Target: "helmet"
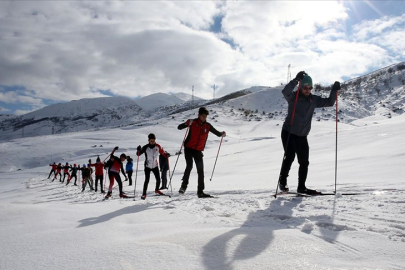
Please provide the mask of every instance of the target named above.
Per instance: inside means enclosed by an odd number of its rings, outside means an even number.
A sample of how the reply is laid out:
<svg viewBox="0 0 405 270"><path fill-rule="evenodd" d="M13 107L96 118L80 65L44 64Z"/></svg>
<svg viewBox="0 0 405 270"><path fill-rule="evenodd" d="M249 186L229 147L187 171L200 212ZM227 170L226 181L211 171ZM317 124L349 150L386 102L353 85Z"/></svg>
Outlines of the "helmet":
<svg viewBox="0 0 405 270"><path fill-rule="evenodd" d="M86 164L82 164L84 165L81 167L86 168Z"/></svg>
<svg viewBox="0 0 405 270"><path fill-rule="evenodd" d="M66 165L69 165L68 161L67 163L66 161Z"/></svg>
<svg viewBox="0 0 405 270"><path fill-rule="evenodd" d="M78 165L74 164L74 168L75 167Z"/></svg>

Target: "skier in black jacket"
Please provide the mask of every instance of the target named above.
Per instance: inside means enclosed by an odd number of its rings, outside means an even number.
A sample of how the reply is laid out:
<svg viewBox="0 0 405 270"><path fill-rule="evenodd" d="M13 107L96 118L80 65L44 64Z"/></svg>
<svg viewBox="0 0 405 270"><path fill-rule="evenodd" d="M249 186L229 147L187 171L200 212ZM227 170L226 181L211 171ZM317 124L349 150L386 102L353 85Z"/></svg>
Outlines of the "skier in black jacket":
<svg viewBox="0 0 405 270"><path fill-rule="evenodd" d="M297 193L314 194L318 193L316 190L308 189L305 184L307 178L309 162L309 147L307 137L310 131L312 118L315 108L333 106L336 100L336 93L340 88L340 83L336 81L332 88L328 98L323 98L319 96L311 94L312 86L312 78L303 71L300 71L296 77L287 84L282 91L283 94L288 103L288 113L286 117L282 128L281 137L285 154L282 165L279 181L279 187L281 191L288 191L287 178L296 154L299 163L298 184ZM298 93L298 99L296 101L296 96L297 92L292 91L300 81L300 89L297 89Z"/></svg>

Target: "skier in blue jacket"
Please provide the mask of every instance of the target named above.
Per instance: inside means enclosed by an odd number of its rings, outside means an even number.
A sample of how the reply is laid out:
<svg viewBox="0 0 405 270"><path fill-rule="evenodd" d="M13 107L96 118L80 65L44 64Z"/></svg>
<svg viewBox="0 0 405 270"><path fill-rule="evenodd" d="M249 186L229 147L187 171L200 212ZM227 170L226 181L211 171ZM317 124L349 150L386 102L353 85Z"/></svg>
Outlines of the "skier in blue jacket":
<svg viewBox="0 0 405 270"><path fill-rule="evenodd" d="M126 172L128 176L129 182L129 186L133 185L132 184L133 165L133 159L129 156L128 157L127 155ZM125 181L127 181L126 179Z"/></svg>

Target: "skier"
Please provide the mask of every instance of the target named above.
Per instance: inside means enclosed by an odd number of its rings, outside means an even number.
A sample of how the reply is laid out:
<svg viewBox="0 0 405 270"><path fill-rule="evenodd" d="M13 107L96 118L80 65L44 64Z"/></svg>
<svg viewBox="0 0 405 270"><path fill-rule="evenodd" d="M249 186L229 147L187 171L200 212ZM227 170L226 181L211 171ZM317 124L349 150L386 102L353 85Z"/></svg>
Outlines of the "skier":
<svg viewBox="0 0 405 270"><path fill-rule="evenodd" d="M89 179L91 183L92 186L94 186L94 183L92 175L93 175L93 171L94 171L92 167L91 166L92 162L90 158L88 161L87 168L91 169L90 170L90 175Z"/></svg>
<svg viewBox="0 0 405 270"><path fill-rule="evenodd" d="M336 100L336 93L340 88L340 83L336 81L332 88L328 98L323 98L319 96L310 94L313 86L311 77L302 70L296 77L287 84L282 91L285 98L288 103L288 113L285 119L282 129L281 136L283 147L285 152L280 174L279 183L279 187L281 191L290 191L287 182L287 178L296 154L299 163L298 182L297 193L314 194L320 193L315 190L309 189L305 185L307 177L309 162L309 147L307 137L310 131L312 118L315 108L333 106ZM297 89L298 93L293 91L300 81L300 89ZM295 116L291 126L291 120L294 114ZM295 101L297 93L299 98Z"/></svg>
<svg viewBox="0 0 405 270"><path fill-rule="evenodd" d="M161 188L158 190L168 189L167 184L167 173L169 169L169 157L171 156L169 153L165 152L166 156L162 155L159 155L159 168L160 166L162 184Z"/></svg>
<svg viewBox="0 0 405 270"><path fill-rule="evenodd" d="M206 142L209 132L211 132L219 137L226 137L226 132L224 131L220 132L213 127L210 123L206 122L207 117L209 114L208 110L204 107L201 107L198 112L198 118L192 120L188 119L185 123L179 125L178 128L180 130L189 127L189 132L184 142L184 151L186 163L186 168L182 180L181 188L179 190L179 194L184 194L187 188L189 182L189 178L193 165L193 158L196 165L198 176L198 181L197 194L199 198L212 197L208 194L205 194L203 191L205 187L204 180L204 172L203 155L202 151L204 150Z"/></svg>
<svg viewBox="0 0 405 270"><path fill-rule="evenodd" d="M75 178L75 180L74 185L77 186L76 182L77 180L77 173L78 169L76 164L74 164L73 167L70 168L70 172L73 174L71 174L69 179L68 180L66 185L68 185L73 177Z"/></svg>
<svg viewBox="0 0 405 270"><path fill-rule="evenodd" d="M139 145L137 148L137 157L145 153L145 162L144 164L145 180L143 188L143 192L141 197L144 201L146 198L146 193L150 178L150 174L152 171L156 179L155 192L156 195L165 195L159 189L160 183L160 179L158 163L157 159L160 153L160 155L166 156L165 152L160 145L156 143L156 136L152 133L148 135L148 143L142 147Z"/></svg>
<svg viewBox="0 0 405 270"><path fill-rule="evenodd" d="M66 175L68 176L67 183L70 179L69 169L72 167L70 167L68 162L67 161L64 167L63 165L64 174L63 178L62 183L64 183Z"/></svg>
<svg viewBox="0 0 405 270"><path fill-rule="evenodd" d="M90 181L91 168L89 168L85 165L87 164L83 164L82 169L81 167L83 180L82 189L82 191L83 193L87 184L88 183L90 187L91 192L92 191L94 190L93 187L92 183Z"/></svg>
<svg viewBox="0 0 405 270"><path fill-rule="evenodd" d="M97 192L98 182L100 179L100 189L102 194L106 193L105 192L103 188L104 165L100 160L100 159L99 155L96 160L96 163L92 164L90 162L90 166L93 167L95 167L95 192Z"/></svg>
<svg viewBox="0 0 405 270"><path fill-rule="evenodd" d="M127 156L126 171L126 172L128 176L129 182L129 186L132 186L132 182L133 166L133 159L129 156Z"/></svg>
<svg viewBox="0 0 405 270"><path fill-rule="evenodd" d="M120 169L121 171L127 180L127 176L124 170L122 161L123 162L126 158L126 154L122 153L119 158L113 155L116 150L118 150L118 146L116 147L115 147L110 156L110 157L109 161L105 164L103 165L109 168L108 172L110 183L108 192L106 196L104 197L107 199L111 197L113 188L114 180L116 180L119 186L120 197L124 198L129 197L123 193L122 187L122 183L120 175Z"/></svg>
<svg viewBox="0 0 405 270"><path fill-rule="evenodd" d="M56 175L56 172L57 166L55 162L52 164L50 164L48 165L52 167L48 177L49 180L53 172L54 175Z"/></svg>
<svg viewBox="0 0 405 270"><path fill-rule="evenodd" d="M60 162L57 166L57 170L56 168L57 171L52 181L52 182L57 178L58 174L60 178L60 182L62 182L61 177L62 177L61 174L62 166Z"/></svg>

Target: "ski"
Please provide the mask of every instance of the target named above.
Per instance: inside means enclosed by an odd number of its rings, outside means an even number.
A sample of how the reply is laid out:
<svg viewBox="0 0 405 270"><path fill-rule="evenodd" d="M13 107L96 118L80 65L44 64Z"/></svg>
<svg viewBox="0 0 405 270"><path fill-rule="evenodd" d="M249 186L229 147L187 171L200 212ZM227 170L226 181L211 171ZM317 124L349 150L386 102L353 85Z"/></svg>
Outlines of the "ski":
<svg viewBox="0 0 405 270"><path fill-rule="evenodd" d="M286 195L289 195L299 197L306 197L323 196L340 195L360 195L363 193L336 193L338 194L331 192L333 193L325 193L319 192L314 194L310 194L293 192L287 191L289 192L282 192L275 194L271 195L274 197Z"/></svg>
<svg viewBox="0 0 405 270"><path fill-rule="evenodd" d="M171 195L165 194L155 194L156 197L165 196L171 198Z"/></svg>
<svg viewBox="0 0 405 270"><path fill-rule="evenodd" d="M132 196L128 196L124 197L117 197L120 199L133 199L136 197ZM109 200L112 199L116 198L112 196L110 197L105 198L107 197L105 197L101 200L103 201Z"/></svg>

